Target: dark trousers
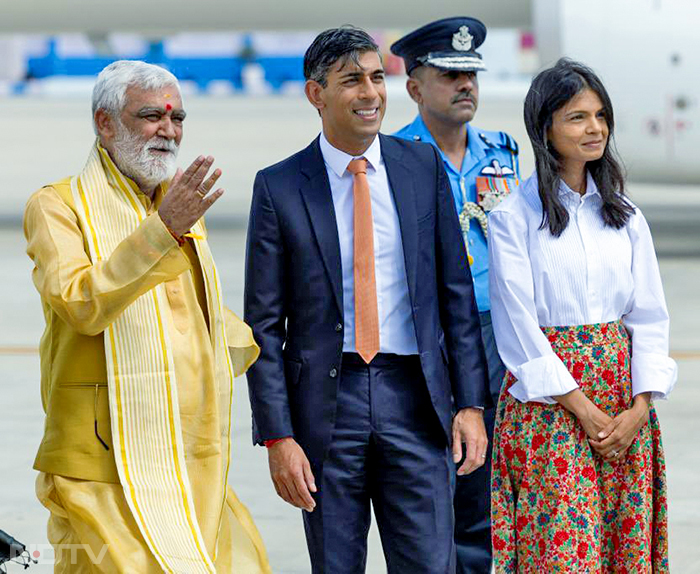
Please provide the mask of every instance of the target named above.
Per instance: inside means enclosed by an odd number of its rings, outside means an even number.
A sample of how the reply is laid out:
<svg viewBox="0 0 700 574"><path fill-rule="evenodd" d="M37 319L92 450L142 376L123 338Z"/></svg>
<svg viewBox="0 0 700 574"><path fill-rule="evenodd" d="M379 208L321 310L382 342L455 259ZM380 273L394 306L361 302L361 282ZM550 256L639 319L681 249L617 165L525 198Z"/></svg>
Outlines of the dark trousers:
<svg viewBox="0 0 700 574"><path fill-rule="evenodd" d="M359 574L365 571L367 551L367 536L370 525L370 501L374 508L389 574L454 574L454 523L450 477L453 465L444 433L432 406L418 356L378 355L368 367L356 354L344 354L339 386L335 426L329 450L317 481L320 490L315 497L317 505L312 513L302 511L313 574Z"/></svg>
<svg viewBox="0 0 700 574"><path fill-rule="evenodd" d="M484 420L489 441L485 464L471 474L464 476L456 476L456 482L454 499L455 519L455 539L457 558L457 574L489 574L491 570L492 553L491 542L490 506L491 459L495 414L500 388L505 374L505 368L499 357L493 333L490 312L480 313L482 337L484 344L488 366L490 390L495 407L484 410Z"/></svg>

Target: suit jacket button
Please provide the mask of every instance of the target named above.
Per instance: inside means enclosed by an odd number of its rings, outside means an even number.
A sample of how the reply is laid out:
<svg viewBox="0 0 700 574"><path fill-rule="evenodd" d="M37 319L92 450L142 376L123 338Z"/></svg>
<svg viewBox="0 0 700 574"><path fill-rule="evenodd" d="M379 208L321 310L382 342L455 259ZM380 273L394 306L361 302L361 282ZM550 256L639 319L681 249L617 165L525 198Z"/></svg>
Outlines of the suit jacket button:
<svg viewBox="0 0 700 574"><path fill-rule="evenodd" d="M336 378L338 373L338 372L336 368L332 368L329 373L329 376L332 378Z"/></svg>
<svg viewBox="0 0 700 574"><path fill-rule="evenodd" d="M342 325L341 323L337 323L335 327L335 331L338 332L342 331Z"/></svg>

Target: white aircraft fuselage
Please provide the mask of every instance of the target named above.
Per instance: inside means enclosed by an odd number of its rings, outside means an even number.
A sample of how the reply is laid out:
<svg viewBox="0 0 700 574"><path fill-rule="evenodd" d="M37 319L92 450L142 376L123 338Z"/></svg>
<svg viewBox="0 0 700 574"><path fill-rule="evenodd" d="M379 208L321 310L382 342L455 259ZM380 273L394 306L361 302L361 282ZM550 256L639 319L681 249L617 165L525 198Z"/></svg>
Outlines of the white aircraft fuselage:
<svg viewBox="0 0 700 574"><path fill-rule="evenodd" d="M632 177L651 181L700 182L700 164L696 155L700 145L700 37L696 24L700 18L700 3L695 0L585 0L534 0L533 11L534 25L542 67L553 64L559 57L566 56L582 61L594 69L601 77L611 97L615 113L618 150Z"/></svg>
<svg viewBox="0 0 700 574"><path fill-rule="evenodd" d="M208 0L189 2L178 0L122 0L115 2L88 0L34 0L27 2L0 0L0 34L85 32L95 37L116 31L137 32L146 36L156 37L178 31L275 30L315 30L350 23L369 29L410 29L439 18L461 14L479 17L490 27L514 27L534 30L542 66L551 65L558 57L567 56L583 61L599 73L610 93L615 110L618 149L633 178L661 181L700 182L700 163L694 157L695 150L700 149L700 120L699 91L700 36L696 24L700 19L700 3L696 0L500 0L448 0L408 4L399 0L320 1L316 0L235 2Z"/></svg>

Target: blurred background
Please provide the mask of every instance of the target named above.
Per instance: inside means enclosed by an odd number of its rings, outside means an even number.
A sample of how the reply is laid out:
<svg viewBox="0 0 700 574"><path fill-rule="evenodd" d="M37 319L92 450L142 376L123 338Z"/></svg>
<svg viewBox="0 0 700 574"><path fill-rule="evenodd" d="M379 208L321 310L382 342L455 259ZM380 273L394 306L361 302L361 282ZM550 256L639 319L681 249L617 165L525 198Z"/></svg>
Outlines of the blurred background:
<svg viewBox="0 0 700 574"><path fill-rule="evenodd" d="M671 566L678 572L700 571L700 495L697 490L700 451L697 447L700 369L700 162L696 156L700 145L700 38L696 30L700 6L695 0L475 0L466 3L453 0L409 5L398 0L252 1L247 2L138 0L33 0L21 3L0 0L0 318L0 527L22 540L40 561L32 570L51 572L52 553L45 536L46 512L34 498L32 462L44 427L39 392L38 342L44 326L39 300L31 281L31 263L25 254L21 222L25 201L35 189L81 170L94 138L90 114L90 96L96 73L117 58L141 59L167 67L181 80L187 117L180 153L183 168L199 154L215 155L226 193L207 215L211 241L230 308L241 312L245 231L254 173L306 146L320 131L319 117L303 96L302 56L315 35L325 28L351 23L369 31L381 47L387 74L388 106L382 132L391 133L413 120L417 109L406 93L403 62L389 53L389 46L405 33L437 18L459 15L479 17L489 29L480 51L489 70L479 74L480 103L473 125L483 129L508 131L520 144L522 176L529 176L534 163L522 120L522 102L533 74L565 55L583 60L601 74L615 105L618 148L629 173L629 193L650 221L672 318L672 354L680 366L680 381L668 402L657 405L664 431L669 477L671 541ZM275 573L308 573L309 569L300 515L277 498L268 476L266 453L250 446L250 416L244 379L239 379L236 390L233 467L229 481L250 508L266 542ZM368 573L385 571L376 530L372 531Z"/></svg>

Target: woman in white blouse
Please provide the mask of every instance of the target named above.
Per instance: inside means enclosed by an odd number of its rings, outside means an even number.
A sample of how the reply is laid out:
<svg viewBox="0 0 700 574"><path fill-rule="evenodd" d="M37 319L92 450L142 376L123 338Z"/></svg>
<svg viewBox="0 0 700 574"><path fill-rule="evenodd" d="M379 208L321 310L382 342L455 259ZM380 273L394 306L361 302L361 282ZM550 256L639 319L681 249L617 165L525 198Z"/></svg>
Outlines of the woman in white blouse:
<svg viewBox="0 0 700 574"><path fill-rule="evenodd" d="M599 78L587 67L564 58L534 79L525 101L525 123L535 152L536 172L489 215L490 282L493 325L499 353L508 370L498 408L494 444L492 492L492 536L496 572L540 573L545 572L664 572L668 571L665 464L653 399L666 397L676 381L676 365L668 355L669 320L656 257L647 223L640 211L624 195L624 176L611 143L615 119L609 97Z"/></svg>

